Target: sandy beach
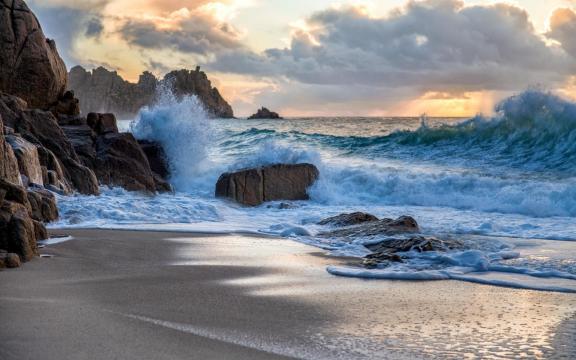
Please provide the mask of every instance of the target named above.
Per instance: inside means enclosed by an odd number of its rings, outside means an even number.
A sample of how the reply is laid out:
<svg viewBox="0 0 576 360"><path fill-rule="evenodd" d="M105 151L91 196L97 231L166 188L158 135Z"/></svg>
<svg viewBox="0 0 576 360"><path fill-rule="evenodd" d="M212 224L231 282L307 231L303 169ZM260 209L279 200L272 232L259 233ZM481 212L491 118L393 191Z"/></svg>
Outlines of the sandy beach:
<svg viewBox="0 0 576 360"><path fill-rule="evenodd" d="M452 281L420 282L365 280L335 277L325 271L326 266L346 261L326 257L315 248L287 240L239 235L212 235L152 232L93 230L65 230L52 233L72 235L75 239L41 248L42 254L53 256L36 259L20 269L0 272L0 318L0 359L262 359L290 357L315 359L392 358L572 358L576 355L576 295L511 289Z"/></svg>

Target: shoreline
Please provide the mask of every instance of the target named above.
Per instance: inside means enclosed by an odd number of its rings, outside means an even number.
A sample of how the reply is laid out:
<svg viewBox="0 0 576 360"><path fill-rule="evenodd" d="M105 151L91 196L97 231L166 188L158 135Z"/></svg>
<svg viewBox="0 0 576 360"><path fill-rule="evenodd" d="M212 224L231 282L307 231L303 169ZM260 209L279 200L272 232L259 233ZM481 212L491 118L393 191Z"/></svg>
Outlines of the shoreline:
<svg viewBox="0 0 576 360"><path fill-rule="evenodd" d="M291 240L252 236L104 230L68 230L51 230L51 234L74 235L74 240L44 247L41 252L54 257L36 259L20 269L0 272L0 281L5 289L0 297L0 313L5 323L0 329L0 357L4 359L97 359L110 358L137 359L221 358L249 359L294 357L301 358L395 358L523 357L576 356L576 347L568 341L575 336L576 299L573 295L504 288L453 281L423 282L351 279L332 276L325 271L326 266L338 262L336 258L323 256L319 249Z"/></svg>

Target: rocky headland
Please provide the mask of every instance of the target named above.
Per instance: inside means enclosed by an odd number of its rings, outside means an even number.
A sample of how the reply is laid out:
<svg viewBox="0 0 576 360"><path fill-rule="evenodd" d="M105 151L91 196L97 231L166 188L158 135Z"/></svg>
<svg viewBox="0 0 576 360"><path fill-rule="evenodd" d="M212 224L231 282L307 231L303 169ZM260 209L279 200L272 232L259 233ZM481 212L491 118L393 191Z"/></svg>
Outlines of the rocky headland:
<svg viewBox="0 0 576 360"><path fill-rule="evenodd" d="M171 90L175 96L180 97L187 95L196 95L203 104L206 110L211 116L219 118L234 118L233 109L220 94L217 88L213 87L205 72L201 71L199 67L194 70L188 70L184 69L170 72L162 79L157 79L151 72L145 72L141 74L137 83L132 83L123 79L116 71L110 71L102 67L89 71L80 66L76 66L70 70L68 88L72 90L82 105L82 110L86 113L95 112L114 113L121 118L132 118L144 106L153 104L156 100L158 86L164 86Z"/></svg>

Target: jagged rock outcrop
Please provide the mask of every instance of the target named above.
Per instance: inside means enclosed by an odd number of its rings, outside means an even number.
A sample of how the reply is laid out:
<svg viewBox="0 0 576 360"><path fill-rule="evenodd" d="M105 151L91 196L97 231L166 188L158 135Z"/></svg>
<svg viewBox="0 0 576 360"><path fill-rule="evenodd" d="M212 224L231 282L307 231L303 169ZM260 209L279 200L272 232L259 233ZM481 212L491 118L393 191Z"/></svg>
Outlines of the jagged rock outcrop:
<svg viewBox="0 0 576 360"><path fill-rule="evenodd" d="M245 205L256 206L268 201L285 200L305 200L309 199L307 190L317 179L319 175L318 169L313 164L277 164L269 166L251 169L242 170L237 172L222 174L218 180L215 193L217 197L221 197L228 198Z"/></svg>
<svg viewBox="0 0 576 360"><path fill-rule="evenodd" d="M160 86L165 86L173 91L176 96L191 95L197 95L209 113L215 117L232 118L233 114L232 108L222 97L217 89L213 87L206 74L198 68L194 71L180 70L168 73L161 81L149 72L144 72L137 83L131 83L125 80L115 71L109 71L102 67L98 67L90 72L79 66L70 69L68 88L74 90L75 95L80 101L83 113L113 113L122 118L132 118L144 106L153 104L156 99L156 89Z"/></svg>
<svg viewBox="0 0 576 360"><path fill-rule="evenodd" d="M160 174L153 170L160 165L155 163L153 168L149 162L149 158L145 152L147 148L138 143L131 133L119 133L115 116L111 114L90 113L83 123L85 125L65 125L61 127L73 145L76 152L84 165L94 171L99 182L104 185L119 186L131 191L156 192L162 192L171 191L171 187L166 181L167 171ZM157 152L163 151L160 146L156 143Z"/></svg>
<svg viewBox="0 0 576 360"><path fill-rule="evenodd" d="M0 91L18 96L23 99L33 108L46 109L57 100L65 91L67 80L67 73L65 65L58 53L54 41L46 38L36 17L22 0L0 0Z"/></svg>
<svg viewBox="0 0 576 360"><path fill-rule="evenodd" d="M58 181L63 184L63 190L67 188L76 190L85 194L95 194L99 192L97 179L92 171L81 163L71 142L58 124L57 120L51 112L34 109L29 109L25 101L14 96L0 93L0 115L7 126L13 129L15 133L36 146L39 157L40 165L46 168L46 173L53 170L59 177Z"/></svg>
<svg viewBox="0 0 576 360"><path fill-rule="evenodd" d="M278 113L271 111L265 107L260 108L255 114L251 115L248 119L283 119Z"/></svg>

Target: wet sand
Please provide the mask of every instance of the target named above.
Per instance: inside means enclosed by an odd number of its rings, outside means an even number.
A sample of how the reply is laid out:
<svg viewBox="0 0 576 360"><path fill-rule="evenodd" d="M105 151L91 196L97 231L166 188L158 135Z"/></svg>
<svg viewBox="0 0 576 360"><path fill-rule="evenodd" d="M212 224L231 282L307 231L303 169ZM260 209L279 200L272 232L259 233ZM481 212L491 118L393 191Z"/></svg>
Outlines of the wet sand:
<svg viewBox="0 0 576 360"><path fill-rule="evenodd" d="M345 260L325 257L315 248L287 240L236 235L211 235L152 232L89 230L65 230L52 233L74 235L74 240L45 247L40 252L54 257L36 259L19 269L0 272L0 359L265 359L290 357L315 359L396 358L486 358L576 358L576 295L511 289L453 281L420 282L367 280L335 277L325 272L325 267Z"/></svg>

